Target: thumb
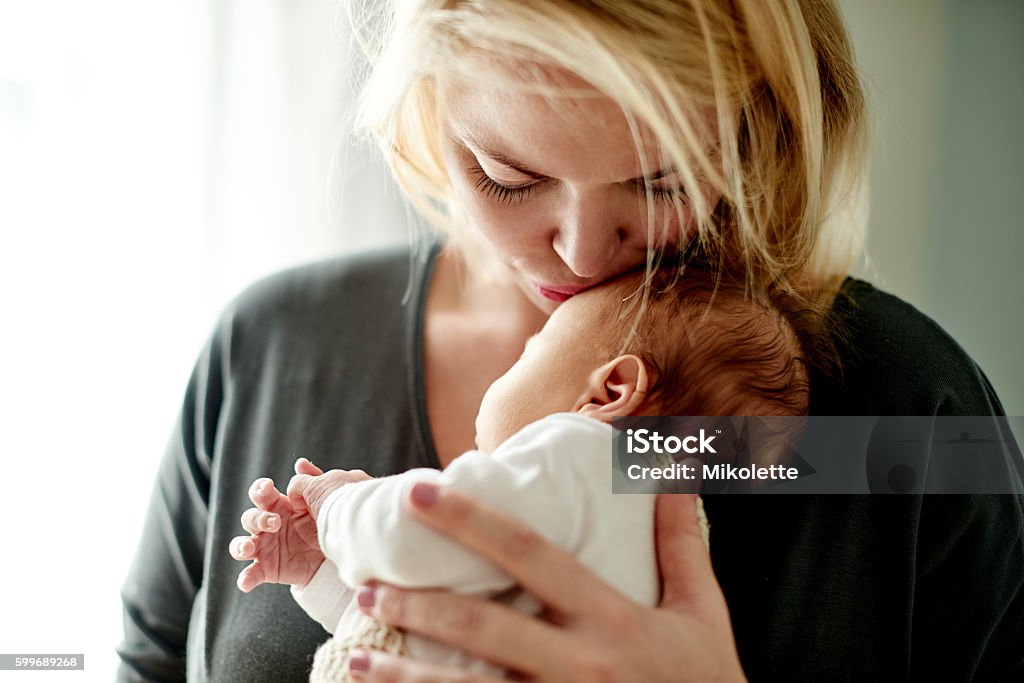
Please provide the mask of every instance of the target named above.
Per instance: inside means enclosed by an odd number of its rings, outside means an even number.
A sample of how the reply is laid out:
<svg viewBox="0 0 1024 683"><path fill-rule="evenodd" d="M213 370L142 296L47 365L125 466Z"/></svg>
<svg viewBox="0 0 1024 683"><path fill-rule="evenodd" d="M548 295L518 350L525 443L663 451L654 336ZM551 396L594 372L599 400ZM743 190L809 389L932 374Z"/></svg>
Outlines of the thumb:
<svg viewBox="0 0 1024 683"><path fill-rule="evenodd" d="M323 470L322 470L307 459L303 457L296 460L294 467L295 473L304 475L317 476L324 474Z"/></svg>
<svg viewBox="0 0 1024 683"><path fill-rule="evenodd" d="M304 511L308 509L308 502L305 498L308 489L313 481L313 475L301 474L296 474L291 479L287 487L286 494L293 507L297 511Z"/></svg>
<svg viewBox="0 0 1024 683"><path fill-rule="evenodd" d="M659 569L662 582L662 592L661 605L667 607L682 607L684 603L693 604L712 595L721 593L715 578L705 537L707 526L700 497L695 494L661 494L656 497L655 536Z"/></svg>

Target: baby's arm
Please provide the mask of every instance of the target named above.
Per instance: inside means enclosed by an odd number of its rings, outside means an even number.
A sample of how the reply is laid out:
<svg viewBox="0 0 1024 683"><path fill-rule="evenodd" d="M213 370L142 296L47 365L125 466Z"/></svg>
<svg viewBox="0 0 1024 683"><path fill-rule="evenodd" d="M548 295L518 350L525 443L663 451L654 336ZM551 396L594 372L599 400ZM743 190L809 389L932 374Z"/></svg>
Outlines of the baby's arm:
<svg viewBox="0 0 1024 683"><path fill-rule="evenodd" d="M329 633L334 633L345 609L354 595L353 589L342 583L338 575L337 567L329 559L325 559L311 580L304 586L292 585L290 590L294 600L310 617L319 623Z"/></svg>
<svg viewBox="0 0 1024 683"><path fill-rule="evenodd" d="M472 451L457 458L446 470L417 469L398 475L345 486L327 497L317 518L319 540L326 556L336 564L343 583L356 587L373 579L406 587L439 587L465 592L496 592L512 586L514 581L485 559L415 520L408 508L408 495L415 484L424 482L456 488L485 501L496 508L517 517L556 544L573 551L586 521L579 515L582 495L583 478L606 481L610 493L611 443L609 432L596 431L566 439L563 432L529 427L490 455Z"/></svg>

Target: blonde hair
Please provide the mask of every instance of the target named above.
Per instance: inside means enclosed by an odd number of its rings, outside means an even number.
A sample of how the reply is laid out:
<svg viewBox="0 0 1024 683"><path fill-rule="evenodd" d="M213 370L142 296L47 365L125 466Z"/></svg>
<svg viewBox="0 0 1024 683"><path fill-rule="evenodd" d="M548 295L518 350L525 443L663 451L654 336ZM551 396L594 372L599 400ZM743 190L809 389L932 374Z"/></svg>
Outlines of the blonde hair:
<svg viewBox="0 0 1024 683"><path fill-rule="evenodd" d="M646 176L657 162L670 162L680 173L698 226L695 246L709 262L742 274L755 292L774 285L820 302L829 300L862 251L866 217L866 133L863 96L845 29L835 3L825 0L396 0L389 14L373 10L356 17L356 29L366 29L373 70L364 90L358 124L377 138L401 187L424 216L466 249L474 241L452 193L441 150L442 110L437 90L445 78L501 78L510 86L551 98L587 96L561 89L543 74L553 67L573 74L622 107L638 144L641 125L659 140L661 160L640 159ZM712 184L722 197L717 206L707 204L698 181ZM718 136L713 149L704 149L708 131ZM683 200L675 200L675 209L685 219ZM647 190L648 216L654 199Z"/></svg>

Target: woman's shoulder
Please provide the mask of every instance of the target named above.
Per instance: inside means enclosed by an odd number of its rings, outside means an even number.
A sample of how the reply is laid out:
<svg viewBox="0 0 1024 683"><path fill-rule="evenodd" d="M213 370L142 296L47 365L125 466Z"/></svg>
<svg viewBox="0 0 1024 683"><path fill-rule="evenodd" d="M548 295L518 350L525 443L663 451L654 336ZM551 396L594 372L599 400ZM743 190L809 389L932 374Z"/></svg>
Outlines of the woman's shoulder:
<svg viewBox="0 0 1024 683"><path fill-rule="evenodd" d="M360 308L362 303L369 305L397 295L399 304L411 281L410 276L413 272L414 256L409 247L395 247L368 252L339 256L289 268L263 278L244 289L227 308L232 314L258 318L299 313L310 310L321 313L323 305L346 304L343 309Z"/></svg>
<svg viewBox="0 0 1024 683"><path fill-rule="evenodd" d="M1003 414L1002 407L983 372L962 347L936 322L909 303L862 280L847 278L834 302L833 313L842 369L841 380L820 388L813 400L812 412L824 414L922 415L945 414Z"/></svg>
<svg viewBox="0 0 1024 683"><path fill-rule="evenodd" d="M214 332L213 343L234 359L247 358L262 363L269 357L289 356L294 364L346 349L354 353L372 353L372 339L379 343L403 338L420 303L420 295L432 252L421 254L407 247L396 247L365 253L336 257L287 269L264 278L246 288L224 310Z"/></svg>
<svg viewBox="0 0 1024 683"><path fill-rule="evenodd" d="M966 358L965 352L935 321L906 301L879 289L869 282L850 277L846 279L835 301L834 310L842 319L849 331L859 336L862 341L874 340L873 351L888 348L913 352L924 346L947 355Z"/></svg>

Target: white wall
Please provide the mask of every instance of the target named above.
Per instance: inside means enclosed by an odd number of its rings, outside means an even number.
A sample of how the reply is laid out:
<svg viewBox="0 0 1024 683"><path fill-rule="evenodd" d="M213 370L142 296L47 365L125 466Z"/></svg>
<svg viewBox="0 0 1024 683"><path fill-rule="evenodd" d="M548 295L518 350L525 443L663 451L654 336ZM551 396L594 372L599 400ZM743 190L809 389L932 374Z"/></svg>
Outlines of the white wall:
<svg viewBox="0 0 1024 683"><path fill-rule="evenodd" d="M1024 415L1024 310L1021 268L1024 257L1024 219L1019 200L1024 179L1024 131L1019 124L1024 101L1024 4L1013 0L970 2L963 0L844 0L842 4L874 106L875 136L872 184L872 218L868 245L872 260L864 276L917 306L948 330L982 367L995 387L1009 415Z"/></svg>
<svg viewBox="0 0 1024 683"><path fill-rule="evenodd" d="M341 133L351 92L344 75L347 40L332 1L156 2L152 0L0 0L0 434L0 469L9 516L0 566L0 650L6 653L86 653L86 673L1 672L3 681L110 680L117 660L113 649L121 636L119 590L136 544L156 466L171 430L192 365L219 311L247 283L290 264L404 239L403 211L368 154L345 147Z"/></svg>

